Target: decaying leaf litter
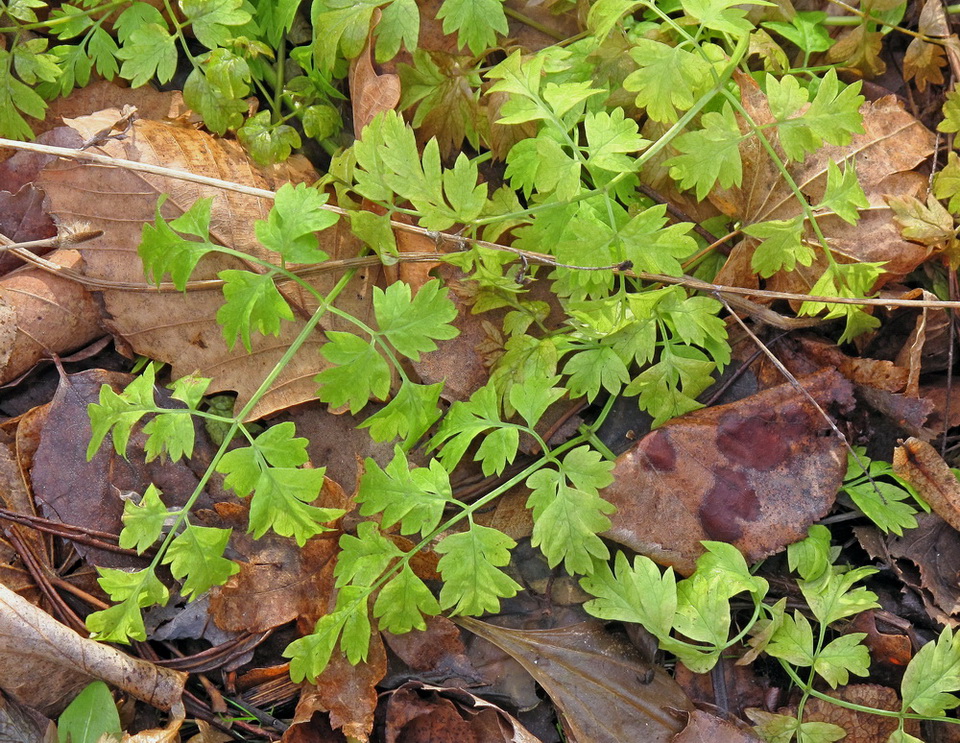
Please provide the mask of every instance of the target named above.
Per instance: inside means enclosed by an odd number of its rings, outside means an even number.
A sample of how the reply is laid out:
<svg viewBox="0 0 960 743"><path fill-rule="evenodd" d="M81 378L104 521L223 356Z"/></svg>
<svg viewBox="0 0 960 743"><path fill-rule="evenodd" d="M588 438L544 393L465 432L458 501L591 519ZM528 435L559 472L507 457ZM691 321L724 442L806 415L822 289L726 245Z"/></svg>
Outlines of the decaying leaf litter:
<svg viewBox="0 0 960 743"><path fill-rule="evenodd" d="M107 607L93 568L136 570L147 564L134 545L119 543L125 501L157 485L170 507L196 488L216 451L217 433L196 421L194 456L174 463L151 455L148 437L136 429L124 458L107 443L87 462L88 410L104 384L123 389L136 354L170 364L165 381L196 372L213 380L207 393L233 392L241 409L317 310L311 296L290 281L277 283L294 316L272 333L229 346L218 324L222 270L262 270L238 257L205 257L185 293L149 284L137 250L144 227L160 216L180 217L200 198L211 198L210 239L254 257L271 259L254 234L254 222L268 219L271 191L320 177L304 159L264 170L235 143L200 129L176 96L96 83L54 104L41 143L159 167L150 173L18 150L0 165L1 230L7 245L47 239L24 268L6 258L1 279L4 406L3 484L5 661L0 683L23 740L42 740L47 726L90 679L101 678L154 715L131 740L177 740L184 718L210 721L241 739L326 739L558 741L557 719L569 740L757 739L744 722L775 725L778 713L793 714L788 682L763 666L739 666L725 657L709 677L677 666L669 672L650 651L650 638L590 619L580 583L530 548L557 536L536 531L517 487L475 518L519 541L508 572L522 590L487 621L430 617L425 633L374 633L365 664L353 665L337 652L315 683L292 684L281 651L336 606L338 538L365 530L353 498L363 459L387 468L395 449L356 430L345 405L318 404L314 377L325 370L322 333L312 335L246 416L267 431L295 421L312 465L327 467L318 506L350 512L335 529L299 545L291 537L246 535L247 505L212 477L195 506L199 525L233 529L229 550L238 567L228 582L189 604L179 599L145 616L147 638L120 652L85 639L84 614ZM928 116L943 100L940 45L912 43L902 65L914 83L884 79L861 108L865 130L848 145L823 147L785 171L810 205L823 201L835 174L855 165L865 200L858 226L833 212L818 223L842 262L885 262L875 287L890 304L872 310L878 330L838 348L836 325L790 326L804 295L816 294L823 263L766 270L757 224L803 217L788 180L767 152L742 143L743 181L707 194L712 207L744 227L713 281L752 298L735 305L789 373L789 378L731 321L733 369L700 399L710 404L650 430L629 399L597 434L618 456L603 496L611 505L604 537L690 576L707 540L734 543L751 562L768 558L760 572L793 601L782 550L824 517L850 539L846 561L886 568L872 587L883 607L862 612L838 633L864 633L875 658L869 679L834 692L868 706L898 710L899 673L921 644L960 618L954 567L960 490L934 444L955 424L960 397L950 389L952 306L927 302L912 274L955 262L952 217L928 195L937 121ZM410 364L423 383L448 381L446 403L468 399L485 382L505 343L498 333L506 311L473 314L470 282L429 255L463 247L407 224L394 225L398 252L430 263L358 261L362 242L344 219L318 235L332 262L360 266L341 297L350 315L372 323L374 290L403 279L416 290L441 274L456 298L458 335ZM845 528L844 513L875 487L850 485L847 449L834 427L867 458L893 460L893 472L916 488L933 509L915 528L885 533L861 520ZM402 103L406 70L375 69L368 49L350 69L354 126ZM895 55L880 57L880 35L861 26L840 36L829 58L874 77ZM811 703L804 716L859 731L850 740L883 740L896 729L838 707ZM561 403L540 424L548 443L563 442L594 411ZM511 473L464 466L453 472L456 492L468 501ZM738 73L734 79L747 112L762 126L773 118L753 78ZM531 290L544 305L543 324L550 330L563 320L542 272ZM296 264L287 266L324 293L343 275ZM458 147L435 114L418 132L421 145L435 133L450 156ZM410 564L421 580L437 580L439 554L424 549ZM239 184L232 190L173 177L164 167ZM489 136L505 151L525 134L502 125ZM563 263L521 243L524 265ZM436 51L459 51L438 23L430 27ZM706 208L665 187L661 195L682 211ZM553 29L576 32L575 12L547 16ZM414 546L411 535L388 530L384 536L403 552ZM587 548L563 561L573 573L592 553ZM764 291L796 294L793 302L770 305ZM518 31L516 39L532 51L547 43ZM318 325L323 334L346 328L333 316ZM625 274L657 270L635 263L617 266ZM261 713L241 720L233 703ZM484 117L497 104L495 94L483 99ZM103 105L134 102L136 113ZM538 445L531 439L520 450L534 457ZM194 740L218 740L205 727ZM927 3L918 23L932 25Z"/></svg>

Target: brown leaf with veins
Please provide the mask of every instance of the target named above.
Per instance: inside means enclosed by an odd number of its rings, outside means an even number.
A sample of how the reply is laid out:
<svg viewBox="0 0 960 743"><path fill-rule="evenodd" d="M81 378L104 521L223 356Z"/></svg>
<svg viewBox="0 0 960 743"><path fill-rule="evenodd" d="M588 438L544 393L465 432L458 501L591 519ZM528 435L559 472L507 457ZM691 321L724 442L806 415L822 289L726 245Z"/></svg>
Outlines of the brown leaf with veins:
<svg viewBox="0 0 960 743"><path fill-rule="evenodd" d="M603 491L603 497L617 507L607 537L686 575L694 571L696 558L703 552L702 539L734 543L750 562L767 556L806 536L807 527L830 510L846 470L846 450L826 419L793 384L783 384L730 404L691 412L653 431L615 461L614 483ZM802 387L824 408L849 409L853 403L851 384L834 370L825 370L799 380Z"/></svg>
<svg viewBox="0 0 960 743"><path fill-rule="evenodd" d="M197 372L214 380L207 391L236 390L240 407L246 403L291 344L318 305L307 292L289 282L277 284L291 306L296 320L282 323L279 336L252 334L252 351L248 353L240 342L229 350L215 318L224 300L220 289L158 292L146 285L137 249L144 224L154 222L156 200L162 193L170 194L161 211L167 219L181 215L200 197L214 196L210 232L212 241L278 264L279 258L263 248L254 236L254 222L266 218L272 203L266 199L129 170L60 161L47 166L38 181L50 198L51 212L60 220L84 221L104 235L81 245L87 276L131 283L143 288L132 291L110 289L102 292L107 325L116 337L136 353L171 363L174 378ZM286 177L310 181L316 174L293 172L294 166L268 172L255 166L236 144L175 123L139 119L121 139L109 141L91 150L111 156L184 170L269 190ZM251 420L314 398L317 389L313 377L326 366L318 351L325 339L319 330L308 339L249 415ZM369 320L372 310L369 295L373 269L361 269L341 295L338 306L361 320ZM343 221L319 234L322 249L334 258L354 257L360 244ZM219 270L232 269L263 271L250 263L221 255L208 255L199 262L194 279L215 279ZM340 275L328 272L311 277L311 284L324 294L333 287ZM98 118L74 120L83 138L103 126ZM332 320L321 327L328 330L339 326Z"/></svg>
<svg viewBox="0 0 960 743"><path fill-rule="evenodd" d="M650 664L641 658L636 648L623 637L606 631L602 623L591 621L554 629L536 630L517 630L504 628L467 617L457 617L458 624L513 656L544 689L561 712L565 729L575 740L593 743L619 743L642 740L646 743L668 743L683 727L670 710L692 710L692 704L676 683L662 668Z"/></svg>
<svg viewBox="0 0 960 743"><path fill-rule="evenodd" d="M817 220L835 256L842 262L885 262L885 279L904 276L929 257L932 248L907 241L899 233L887 197L923 196L927 189L926 176L912 171L933 152L935 137L891 95L861 106L865 134L855 135L848 146L825 145L801 162L787 165L787 171L810 204L819 204L826 189L828 163L834 162L841 168L854 166L870 207L860 212L861 220L854 227L833 214L821 216ZM801 206L775 164L754 137L748 137L741 146L743 177L741 187L711 192L710 199L725 213L747 225L765 221L791 219L801 213ZM752 237L736 245L716 282L751 287L758 285L749 262L757 243ZM818 257L809 268L798 264L795 270L778 272L767 280L766 289L807 293L826 267L825 258ZM738 76L744 108L759 126L774 122L765 95L751 77ZM816 238L807 224L804 238L813 245ZM771 143L785 161L774 136Z"/></svg>

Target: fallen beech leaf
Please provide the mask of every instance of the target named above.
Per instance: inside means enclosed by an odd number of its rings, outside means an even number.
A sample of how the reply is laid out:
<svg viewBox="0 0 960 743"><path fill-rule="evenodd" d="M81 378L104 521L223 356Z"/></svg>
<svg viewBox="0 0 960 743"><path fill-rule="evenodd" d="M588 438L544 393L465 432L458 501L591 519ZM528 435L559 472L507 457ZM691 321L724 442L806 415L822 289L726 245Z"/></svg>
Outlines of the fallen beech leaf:
<svg viewBox="0 0 960 743"><path fill-rule="evenodd" d="M23 267L0 278L0 384L10 382L31 369L37 362L54 354L64 355L86 345L105 334L100 325L100 311L92 295L76 282L33 267ZM80 253L75 250L58 250L47 255L48 260L68 268L78 268L82 263Z"/></svg>
<svg viewBox="0 0 960 743"><path fill-rule="evenodd" d="M52 213L60 219L81 219L105 234L80 246L87 276L135 284L139 291L110 290L102 292L107 327L135 352L172 364L174 378L195 372L214 379L208 391L236 390L239 406L244 406L305 324L317 305L307 293L284 282L277 286L291 304L296 320L282 323L279 337L253 334L250 354L239 343L229 351L215 317L224 300L220 289L161 293L146 285L138 250L143 225L154 221L157 196L170 194L161 211L167 219L182 214L200 197L213 196L211 240L276 263L280 261L255 240L254 221L266 218L272 203L265 199L127 170L59 161L44 168L38 182L50 199ZM137 120L122 139L108 141L92 150L106 155L181 169L270 190L279 179L313 180L315 174L293 172L294 165L268 172L255 167L235 142L218 139L195 129L156 121ZM250 414L250 420L315 398L314 376L325 367L318 350L324 340L321 333L313 333ZM372 314L368 279L376 272L360 270L342 294L337 306L365 321ZM320 234L320 247L334 258L355 257L359 243L343 221ZM249 263L219 255L210 255L201 260L193 278L214 280L221 269L253 269ZM339 276L329 271L312 277L311 283L324 294L333 287ZM83 118L71 122L84 137L102 125ZM332 319L323 329L339 327Z"/></svg>
<svg viewBox="0 0 960 743"><path fill-rule="evenodd" d="M516 719L500 708L462 689L441 687L409 681L390 694L387 702L386 721L386 743L403 743L417 741L467 741L479 743L542 743Z"/></svg>
<svg viewBox="0 0 960 743"><path fill-rule="evenodd" d="M457 617L458 624L513 656L544 689L561 712L565 726L575 740L593 743L621 743L625 741L668 742L682 729L682 724L666 710L692 710L692 703L665 671L640 659L638 650L625 639L607 632L601 622L586 622L556 629L538 630L516 630L504 628L466 617Z"/></svg>
<svg viewBox="0 0 960 743"><path fill-rule="evenodd" d="M921 496L935 512L955 529L960 531L960 484L948 465L930 444L916 438L910 437L894 450L893 461L893 471L916 489Z"/></svg>
<svg viewBox="0 0 960 743"><path fill-rule="evenodd" d="M128 656L113 647L83 638L5 587L0 584L0 687L20 701L49 716L58 715L81 689L94 680L99 679L151 705L167 711L182 711L181 699L187 675Z"/></svg>
<svg viewBox="0 0 960 743"><path fill-rule="evenodd" d="M727 405L695 411L679 417L652 432L616 460L614 483L603 492L604 498L618 507L606 536L687 576L694 570L696 558L703 552L701 540L730 541L751 561L759 560L804 537L808 526L829 511L846 470L846 448L805 395L790 384L783 384ZM825 410L834 405L844 410L852 405L852 385L832 368L801 379L800 384Z"/></svg>
<svg viewBox="0 0 960 743"><path fill-rule="evenodd" d="M856 165L859 180L870 206L860 212L860 221L854 227L833 214L818 217L818 224L835 254L845 262L884 262L885 280L906 275L930 255L932 248L907 241L901 236L886 198L892 196L922 196L927 190L927 177L911 171L933 152L934 135L904 109L893 95L862 105L864 134L854 136L850 146L823 146L800 163L792 163L786 168L811 204L819 203L825 191L828 165L833 161L840 167ZM801 214L801 206L776 165L752 137L742 144L743 180L739 188L712 191L710 198L721 210L748 225L769 220L787 220ZM756 287L756 278L749 264L757 241L751 237L735 247L716 281ZM810 267L798 265L795 270L778 272L767 280L766 289L807 293L827 265L819 256ZM758 125L773 122L766 98L752 78L738 74L744 107ZM816 243L811 227L807 225L807 238Z"/></svg>
<svg viewBox="0 0 960 743"><path fill-rule="evenodd" d="M391 73L379 74L373 67L373 51L369 35L367 43L360 55L351 62L349 78L353 113L355 137L359 138L364 127L368 125L378 113L395 109L400 99L401 92L399 76ZM378 22L380 12L376 11Z"/></svg>

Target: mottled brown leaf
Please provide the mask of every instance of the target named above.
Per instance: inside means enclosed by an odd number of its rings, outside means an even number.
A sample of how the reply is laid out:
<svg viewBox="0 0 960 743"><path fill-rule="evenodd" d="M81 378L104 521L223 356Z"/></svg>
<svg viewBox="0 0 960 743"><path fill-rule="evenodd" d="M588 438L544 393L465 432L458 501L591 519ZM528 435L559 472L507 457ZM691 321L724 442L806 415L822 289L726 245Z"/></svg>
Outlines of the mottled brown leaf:
<svg viewBox="0 0 960 743"><path fill-rule="evenodd" d="M921 496L935 512L955 529L960 531L960 485L949 466L931 445L912 436L894 450L893 463L894 472L915 488Z"/></svg>
<svg viewBox="0 0 960 743"><path fill-rule="evenodd" d="M654 431L617 459L614 484L603 491L604 498L618 507L606 536L686 575L693 571L703 540L729 541L738 547L750 562L761 559L806 536L807 527L829 511L846 470L846 448L808 398L791 384L783 384L727 405L695 411L677 418ZM835 370L825 370L800 380L804 389L825 409L852 405L852 386Z"/></svg>

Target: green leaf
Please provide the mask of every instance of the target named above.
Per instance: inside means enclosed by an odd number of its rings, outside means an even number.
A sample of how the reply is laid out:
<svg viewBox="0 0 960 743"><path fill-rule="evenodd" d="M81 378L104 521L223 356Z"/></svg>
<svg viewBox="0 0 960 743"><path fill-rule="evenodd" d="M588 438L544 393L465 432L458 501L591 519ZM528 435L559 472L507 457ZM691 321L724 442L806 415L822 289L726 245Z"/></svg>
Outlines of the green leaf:
<svg viewBox="0 0 960 743"><path fill-rule="evenodd" d="M706 91L712 83L709 63L696 53L645 38L637 39L629 54L640 67L625 78L623 85L626 90L637 93L636 105L645 109L650 117L657 122L670 124L678 120L680 111L686 111L693 107L698 97Z"/></svg>
<svg viewBox="0 0 960 743"><path fill-rule="evenodd" d="M798 572L805 581L811 581L820 578L828 569L832 569L831 533L824 525L816 524L809 528L807 537L799 542L788 545L787 553L788 557L788 565L791 571Z"/></svg>
<svg viewBox="0 0 960 743"><path fill-rule="evenodd" d="M835 567L827 570L817 579L799 581L800 589L817 619L823 624L830 624L840 619L860 613L869 609L878 607L876 594L864 588L852 588L855 583L878 572L875 568L863 567L839 573Z"/></svg>
<svg viewBox="0 0 960 743"><path fill-rule="evenodd" d="M225 46L236 34L228 27L244 25L252 19L250 13L243 9L244 0L179 0L180 7L189 22L194 35L199 42L210 49Z"/></svg>
<svg viewBox="0 0 960 743"><path fill-rule="evenodd" d="M880 528L886 532L892 532L898 536L902 536L903 530L916 528L917 524L915 507L903 501L911 497L910 493L902 487L889 482L871 481L865 478L861 483L844 484L843 490L853 501L857 508Z"/></svg>
<svg viewBox="0 0 960 743"><path fill-rule="evenodd" d="M356 500L361 503L360 514L367 517L382 512L382 524L385 529L400 522L402 534L418 533L424 538L437 528L446 508L455 504L448 474L436 459L430 461L429 466L411 469L402 450L398 446L392 461L382 470L372 458L365 459L365 471L360 481Z"/></svg>
<svg viewBox="0 0 960 743"><path fill-rule="evenodd" d="M403 555L401 551L393 542L382 535L376 523L371 521L362 521L357 526L357 535L344 534L339 540L340 552L334 572L337 588L342 589L352 584L356 586L370 586L380 577L390 564Z"/></svg>
<svg viewBox="0 0 960 743"><path fill-rule="evenodd" d="M394 0L383 8L380 21L376 28L377 39L376 52L376 60L381 63L391 60L396 57L402 44L408 52L416 52L418 43L420 30L420 12L415 0Z"/></svg>
<svg viewBox="0 0 960 743"><path fill-rule="evenodd" d="M381 215L365 210L348 212L352 232L372 249L385 265L391 265L396 263L399 254L395 235L388 214Z"/></svg>
<svg viewBox="0 0 960 743"><path fill-rule="evenodd" d="M730 103L725 103L721 112L712 111L704 114L701 120L703 129L686 132L674 140L674 147L682 154L669 159L665 164L670 167L670 175L682 189L695 188L697 200L703 200L717 183L722 188L738 187L742 180L742 164L739 146L743 137Z"/></svg>
<svg viewBox="0 0 960 743"><path fill-rule="evenodd" d="M380 332L398 352L415 361L419 361L421 353L434 351L437 347L433 339L446 340L459 336L459 330L449 323L457 316L456 307L448 297L447 290L434 278L420 288L411 301L411 286L402 282L394 282L384 291L378 287L374 288L373 302L375 314Z"/></svg>
<svg viewBox="0 0 960 743"><path fill-rule="evenodd" d="M762 277L767 278L780 271L793 271L798 263L804 266L811 265L816 254L814 249L802 241L803 235L804 216L800 214L793 218L784 220L771 220L750 225L743 228L744 233L761 240L751 259L751 268Z"/></svg>
<svg viewBox="0 0 960 743"><path fill-rule="evenodd" d="M916 654L907 666L901 684L902 710L912 710L922 715L933 718L943 716L946 711L960 706L960 699L951 692L960 691L960 633L956 634L947 626L935 642L928 642Z"/></svg>
<svg viewBox="0 0 960 743"><path fill-rule="evenodd" d="M195 439L194 419L184 412L169 412L156 414L143 428L144 433L148 436L145 447L146 462L150 462L163 454L167 454L171 461L176 461L183 457L192 458Z"/></svg>
<svg viewBox="0 0 960 743"><path fill-rule="evenodd" d="M859 209L867 209L870 205L859 183L854 162L845 160L843 173L832 159L828 164L826 189L823 199L815 208L831 210L851 225L856 225L860 218Z"/></svg>
<svg viewBox="0 0 960 743"><path fill-rule="evenodd" d="M87 450L88 462L97 453L104 438L112 428L114 447L118 455L126 457L126 449L133 426L141 419L146 412L155 408L154 396L155 366L150 363L139 377L129 384L123 393L118 394L109 385L103 385L100 390L99 403L90 403L87 408L92 428L91 440Z"/></svg>
<svg viewBox="0 0 960 743"><path fill-rule="evenodd" d="M146 632L140 608L158 604L165 605L169 599L169 592L159 580L151 568L131 572L110 568L97 568L99 575L98 582L100 586L117 605L88 615L86 625L96 639L103 641L126 642L130 639L146 641Z"/></svg>
<svg viewBox="0 0 960 743"><path fill-rule="evenodd" d="M115 702L108 686L103 681L93 681L80 692L61 713L57 721L57 734L59 743L109 743L113 741L120 741L123 731Z"/></svg>
<svg viewBox="0 0 960 743"><path fill-rule="evenodd" d="M767 654L773 657L782 659L795 666L808 667L814 663L814 647L813 630L810 623L802 613L795 611L793 616L785 613L781 626L766 647Z"/></svg>
<svg viewBox="0 0 960 743"><path fill-rule="evenodd" d="M336 331L327 331L328 342L321 347L321 354L330 362L336 365L319 373L315 378L320 387L317 394L320 400L337 408L349 404L351 415L359 412L371 398L386 399L390 389L390 368L371 342L351 333Z"/></svg>
<svg viewBox="0 0 960 743"><path fill-rule="evenodd" d="M358 428L370 428L370 437L379 442L387 441L400 437L408 447L419 440L441 416L438 403L444 384L422 385L404 379L399 390L387 405L359 424Z"/></svg>
<svg viewBox="0 0 960 743"><path fill-rule="evenodd" d="M413 629L426 630L425 616L435 616L442 611L439 603L421 579L416 576L407 563L398 575L390 580L380 591L373 608L373 615L380 619L379 629L396 634L408 632Z"/></svg>
<svg viewBox="0 0 960 743"><path fill-rule="evenodd" d="M948 208L954 214L960 213L960 158L955 151L951 151L948 156L948 161L941 171L934 176L933 185L933 195L939 199L949 199Z"/></svg>
<svg viewBox="0 0 960 743"><path fill-rule="evenodd" d="M541 469L527 478L526 485L532 491L527 501L527 507L532 509L534 524L531 545L540 548L552 569L562 561L567 572L571 574L588 574L594 569L594 559L606 560L610 557L607 547L597 535L609 529L612 522L603 514L613 513L617 508L601 498L593 487L571 487L567 480L589 481L589 477L575 471L573 466L567 472L567 460L581 458L580 450L590 451L587 447L580 447L568 454L561 471L550 468Z"/></svg>
<svg viewBox="0 0 960 743"><path fill-rule="evenodd" d="M144 224L138 253L143 263L146 277L159 285L167 273L178 290L185 291L187 282L202 257L217 248L209 241L209 228L213 198L199 198L184 214L168 222L162 217L160 210L167 197L163 194L157 201L154 225ZM198 237L200 241L184 239L178 232Z"/></svg>
<svg viewBox="0 0 960 743"><path fill-rule="evenodd" d="M952 90L947 93L942 109L943 118L937 127L938 131L946 133L954 133L960 131L960 91Z"/></svg>
<svg viewBox="0 0 960 743"><path fill-rule="evenodd" d="M747 10L743 9L741 5L732 0L681 0L681 6L686 14L697 21L699 25L724 34L728 34L736 38L750 33L754 27L752 23L746 19ZM767 4L760 2L754 2L748 4L758 5Z"/></svg>
<svg viewBox="0 0 960 743"><path fill-rule="evenodd" d="M319 248L319 240L315 234L336 224L340 215L325 208L329 195L302 183L295 185L287 183L276 192L274 204L266 221L260 220L255 222L256 237L265 247L280 254L284 261L299 263L319 263L328 259L329 255Z"/></svg>
<svg viewBox="0 0 960 743"><path fill-rule="evenodd" d="M861 644L861 640L866 637L866 633L851 633L840 636L824 646L818 654L813 668L832 688L849 683L849 673L859 676L865 676L869 674L870 657L868 648Z"/></svg>
<svg viewBox="0 0 960 743"><path fill-rule="evenodd" d="M311 7L311 24L314 29L323 29L323 33L314 34L313 54L317 69L324 75L332 74L339 49L347 59L358 57L369 35L371 17L375 8L383 4L385 0L315 0Z"/></svg>
<svg viewBox="0 0 960 743"><path fill-rule="evenodd" d="M290 155L292 149L300 147L302 143L299 135L294 128L286 124L276 124L272 122L270 111L262 111L247 119L241 128L237 132L238 139L247 150L254 161L261 165L269 165L286 160Z"/></svg>
<svg viewBox="0 0 960 743"><path fill-rule="evenodd" d="M232 96L220 86L214 85L201 68L193 68L182 88L185 104L201 115L207 128L216 134L223 135L229 130L239 128L243 122L244 114L247 110L247 104L243 97L246 93L236 96ZM249 70L246 77L249 79Z"/></svg>
<svg viewBox="0 0 960 743"><path fill-rule="evenodd" d="M816 95L808 108L801 113L780 111L789 118L780 121L778 128L781 145L790 160L802 160L806 153L816 150L824 143L843 146L850 144L853 134L863 134L862 119L859 109L865 99L860 93L860 82L841 88L835 69L831 68L821 80ZM781 87L787 85L798 86L796 80L787 76L779 83ZM768 89L773 90L777 84L772 76L768 76ZM792 102L798 100L798 93L792 93L786 97Z"/></svg>
<svg viewBox="0 0 960 743"><path fill-rule="evenodd" d="M140 554L157 541L160 537L170 513L160 497L160 490L151 482L138 504L131 499L125 499L122 518L124 526L119 536L119 545L126 549L134 548Z"/></svg>
<svg viewBox="0 0 960 743"><path fill-rule="evenodd" d="M163 557L163 563L169 565L172 575L179 580L183 580L181 592L188 600L194 600L214 586L224 584L230 576L239 572L239 564L222 556L233 530L198 526L189 523L184 530L175 537L168 547Z"/></svg>
<svg viewBox="0 0 960 743"><path fill-rule="evenodd" d="M572 397L585 396L591 403L599 393L601 387L611 394L616 395L630 380L630 372L611 346L600 346L576 352L563 367L563 373L568 376L567 387Z"/></svg>
<svg viewBox="0 0 960 743"><path fill-rule="evenodd" d="M566 394L565 390L555 386L560 380L559 376L532 378L522 387L517 385L510 388L508 395L511 404L530 427L534 427L549 407Z"/></svg>
<svg viewBox="0 0 960 743"><path fill-rule="evenodd" d="M510 560L510 551L516 544L512 539L498 530L472 523L468 531L447 536L436 545L435 551L442 555L438 563L438 569L444 581L439 600L442 608L454 614L474 616L487 612L495 613L500 610L500 598L511 598L522 588L499 568L508 564Z"/></svg>
<svg viewBox="0 0 960 743"><path fill-rule="evenodd" d="M303 469L288 467L266 467L261 470L250 506L249 529L255 539L259 539L269 528L281 536L292 536L300 547L315 535L331 530L326 524L337 519L345 513L342 509L324 508L308 505L318 498L324 483L325 468L313 469Z"/></svg>
<svg viewBox="0 0 960 743"><path fill-rule="evenodd" d="M440 459L447 471L452 472L476 437L491 428L502 429L504 425L500 418L496 390L492 385L488 384L474 392L468 402L455 401L444 417L436 434L429 442L429 448L441 448ZM478 459L484 462L487 472L493 472L495 462L513 461L520 439L508 440L502 437L493 440L487 445L482 454L478 451ZM486 464L489 457L491 464Z"/></svg>
<svg viewBox="0 0 960 743"><path fill-rule="evenodd" d="M255 330L261 334L279 336L281 320L293 321L294 315L286 300L280 293L274 281L275 272L260 274L242 270L225 270L218 273L218 277L223 281L224 304L217 310L216 320L221 326L228 348L232 350L239 336L248 354L252 352L251 333Z"/></svg>
<svg viewBox="0 0 960 743"><path fill-rule="evenodd" d="M457 30L459 46L467 46L474 55L479 55L489 47L495 46L497 42L497 34L506 35L509 30L507 20L503 10L503 0L444 0L436 16L438 20L443 19L443 34L451 34Z"/></svg>
<svg viewBox="0 0 960 743"><path fill-rule="evenodd" d="M190 410L196 410L203 398L212 380L194 375L187 375L176 380L171 386L173 391L172 398L185 403Z"/></svg>
<svg viewBox="0 0 960 743"><path fill-rule="evenodd" d="M11 68L11 53L0 48L0 132L3 136L21 139L32 139L33 133L20 112L38 119L43 119L47 105L34 90L13 76Z"/></svg>
<svg viewBox="0 0 960 743"><path fill-rule="evenodd" d="M302 0L258 0L257 5L256 20L264 30L264 37L271 47L278 48L285 34L289 32L292 27Z"/></svg>
<svg viewBox="0 0 960 743"><path fill-rule="evenodd" d="M650 559L642 555L635 556L632 567L623 552L618 552L615 559L615 574L606 562L599 563L590 575L580 578L581 587L596 598L588 601L583 605L587 612L603 620L639 623L660 640L668 639L672 630L677 607L676 583L672 567L661 573L660 568Z"/></svg>
<svg viewBox="0 0 960 743"><path fill-rule="evenodd" d="M33 9L47 7L47 3L43 0L11 0L6 3L5 13L12 18L28 23L38 22L37 16Z"/></svg>
<svg viewBox="0 0 960 743"><path fill-rule="evenodd" d="M826 51L833 45L834 41L830 36L823 22L827 17L826 13L818 11L802 11L796 13L789 23L776 21L761 23L763 27L771 30L795 44L799 49L808 54Z"/></svg>
<svg viewBox="0 0 960 743"><path fill-rule="evenodd" d="M583 121L588 144L589 165L617 173L630 172L634 170L633 159L624 156L628 153L639 152L651 143L639 135L637 122L632 119L625 118L624 110L619 107L610 112L588 113Z"/></svg>
<svg viewBox="0 0 960 743"><path fill-rule="evenodd" d="M305 679L313 683L326 667L338 640L343 633L341 645L351 662L356 663L366 656L369 643L370 629L367 607L368 589L353 587L346 587L339 590L336 611L319 618L312 633L293 642L285 649L283 655L291 659L290 668L291 679L297 684Z"/></svg>
<svg viewBox="0 0 960 743"><path fill-rule="evenodd" d="M123 61L120 71L120 75L131 82L132 87L142 86L155 77L162 83L168 82L176 71L177 53L174 37L162 26L156 23L148 23L139 26L133 31L116 56Z"/></svg>

